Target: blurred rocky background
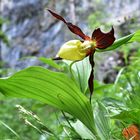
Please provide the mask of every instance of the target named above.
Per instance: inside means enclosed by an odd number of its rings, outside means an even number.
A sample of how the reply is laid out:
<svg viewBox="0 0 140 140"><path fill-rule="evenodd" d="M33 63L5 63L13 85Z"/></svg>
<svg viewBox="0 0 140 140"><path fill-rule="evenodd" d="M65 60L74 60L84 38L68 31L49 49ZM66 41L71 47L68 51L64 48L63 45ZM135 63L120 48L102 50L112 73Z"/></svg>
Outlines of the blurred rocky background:
<svg viewBox="0 0 140 140"><path fill-rule="evenodd" d="M5 33L9 41L9 46L0 39L0 52L1 70L1 74L4 70L5 67L10 72L5 72L5 75L24 68L34 65L40 65L40 62L35 58L40 56L49 57L54 57L57 51L62 44L67 41L71 39L75 39L79 37L72 34L63 23L59 21L54 18L47 12L46 7L56 11L63 16L68 20L74 23L80 27L83 31L89 35L92 33L95 28L100 27L105 31L108 31L111 27L113 25L115 29L115 33L116 39L117 37L129 34L139 28L140 28L140 0L90 0L51 0L0 0L0 18L5 21L3 22L0 30ZM116 76L116 70L110 71L113 68L119 65L124 65L124 60L122 52L109 53L97 54L97 60L99 63L97 62L97 66L99 65L100 69L98 73L97 78L105 82L113 82L114 78L111 79L101 74L107 72L108 73Z"/></svg>

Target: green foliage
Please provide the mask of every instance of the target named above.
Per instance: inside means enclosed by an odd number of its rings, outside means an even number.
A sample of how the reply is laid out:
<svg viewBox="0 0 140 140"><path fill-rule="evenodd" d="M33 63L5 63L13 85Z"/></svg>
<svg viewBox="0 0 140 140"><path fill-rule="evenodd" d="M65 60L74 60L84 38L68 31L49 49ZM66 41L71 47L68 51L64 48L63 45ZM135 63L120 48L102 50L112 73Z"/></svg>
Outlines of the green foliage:
<svg viewBox="0 0 140 140"><path fill-rule="evenodd" d="M63 73L53 72L43 68L39 67L31 67L29 68L21 71L17 73L11 77L7 79L1 79L0 82L0 92L7 96L17 97L28 98L32 98L48 104L60 109L69 113L80 120L94 133L95 133L94 126L92 111L90 104L87 98L81 93L77 87L74 82L65 75Z"/></svg>
<svg viewBox="0 0 140 140"><path fill-rule="evenodd" d="M61 66L56 63L50 58L40 57L39 60L48 65L56 69L61 70L63 68Z"/></svg>
<svg viewBox="0 0 140 140"><path fill-rule="evenodd" d="M73 77L76 82L82 93L85 93L87 91L88 87L88 79L90 74L91 68L90 64L89 63L89 59L87 56L83 61L73 62L71 64L71 61L63 61L67 64L68 64L69 67L70 65L70 71L72 75L72 79Z"/></svg>
<svg viewBox="0 0 140 140"><path fill-rule="evenodd" d="M138 109L124 110L120 113L111 117L112 119L116 119L126 122L124 123L136 124L138 124L136 125L140 124L139 115L140 117L140 109L136 108Z"/></svg>
<svg viewBox="0 0 140 140"><path fill-rule="evenodd" d="M111 139L110 134L110 130L111 130L109 122L108 113L108 112L104 105L100 102L98 102L94 111L95 111L94 115L96 128L100 138L102 139L100 140L107 140Z"/></svg>
<svg viewBox="0 0 140 140"><path fill-rule="evenodd" d="M121 71L121 73L119 73L114 85L112 85L111 89L108 89L108 95L101 100L109 111L110 117L112 124L112 126L117 133L115 135L118 139L120 136L121 140L122 138L123 137L118 135L121 134L122 129L132 124L138 124L136 125L140 126L140 119L139 121L140 109L139 111L140 105L139 101L140 99L140 77L139 75L140 69L139 65L140 61L140 55L139 50L134 54L135 56L136 57L133 56L132 55L128 66L127 66L119 71ZM112 132L111 132L112 133L111 135L115 134Z"/></svg>
<svg viewBox="0 0 140 140"><path fill-rule="evenodd" d="M95 29L101 27L105 30L105 31L110 29L110 25L111 27L112 25L111 21L108 21L107 17L110 17L110 14L107 13L105 9L106 8L106 4L101 3L100 0L97 0L93 2L93 5L97 5L94 7L94 9L90 15L89 15L87 19L89 24L90 29L94 30Z"/></svg>
<svg viewBox="0 0 140 140"><path fill-rule="evenodd" d="M139 30L135 32L133 37L129 40L129 42L133 42L136 41L140 42L140 30Z"/></svg>
<svg viewBox="0 0 140 140"><path fill-rule="evenodd" d="M5 125L0 124L0 139L11 139L18 140L23 139L27 140L30 139L32 133L32 138L35 139L39 139L41 134L36 130L30 126L26 124L21 114L16 107L17 104L19 104L29 109L29 108L35 113L37 109L38 114L41 118L41 120L45 120L46 116L48 121L49 121L51 116L50 117L47 115L50 109L48 108L46 111L45 115L43 115L45 111L45 108L42 104L41 108L37 107L38 104L39 106L39 102L31 100L32 99L20 99L22 100L16 99L4 98L0 100L0 119L3 123L7 125L9 127L3 126ZM29 119L32 124L35 125L37 124L35 120L31 119L31 116L30 119ZM18 137L10 130L12 130L20 137ZM44 121L44 124L46 124L49 122ZM26 114L26 118L29 118L27 116ZM8 114L6 113L9 112ZM49 126L51 126L50 124ZM52 121L53 123L53 120Z"/></svg>
<svg viewBox="0 0 140 140"><path fill-rule="evenodd" d="M6 35L1 29L3 23L6 22L5 20L0 17L0 39L8 46L9 46L9 42L7 36Z"/></svg>
<svg viewBox="0 0 140 140"><path fill-rule="evenodd" d="M11 131L15 136L19 138L20 136L10 127L5 123L2 121L0 121L0 125L2 125Z"/></svg>
<svg viewBox="0 0 140 140"><path fill-rule="evenodd" d="M72 125L75 130L81 137L81 138L86 139L96 139L96 138L83 124L83 122L82 124L79 120L74 123L72 123Z"/></svg>
<svg viewBox="0 0 140 140"><path fill-rule="evenodd" d="M101 21L103 17L103 14L102 16L101 11L97 11L95 12L88 17L88 21L90 24L90 28L93 29L100 27L100 26L102 23L102 21ZM97 19L98 16L98 21Z"/></svg>

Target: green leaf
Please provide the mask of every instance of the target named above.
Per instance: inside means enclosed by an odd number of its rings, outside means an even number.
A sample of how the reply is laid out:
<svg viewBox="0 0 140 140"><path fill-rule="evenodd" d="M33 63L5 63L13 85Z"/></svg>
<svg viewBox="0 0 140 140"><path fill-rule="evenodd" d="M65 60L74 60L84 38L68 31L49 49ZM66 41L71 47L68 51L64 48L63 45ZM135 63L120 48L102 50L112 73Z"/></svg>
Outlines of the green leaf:
<svg viewBox="0 0 140 140"><path fill-rule="evenodd" d="M37 58L44 63L49 65L50 66L59 70L62 68L61 66L56 63L50 58L40 57L41 58Z"/></svg>
<svg viewBox="0 0 140 140"><path fill-rule="evenodd" d="M0 95L0 101L5 99L5 97L1 92Z"/></svg>
<svg viewBox="0 0 140 140"><path fill-rule="evenodd" d="M89 63L89 57L86 57L84 60L76 62L72 65L72 70L74 78L77 82L80 89L83 93L85 93L88 87L88 80L90 75L91 67ZM65 61L66 63L70 65L72 63L69 61Z"/></svg>
<svg viewBox="0 0 140 140"><path fill-rule="evenodd" d="M140 125L140 118L139 120L140 113L140 109L131 109L127 110L124 110L122 111L118 114L111 117L112 119L116 119L127 122L127 123L131 123L138 124Z"/></svg>
<svg viewBox="0 0 140 140"><path fill-rule="evenodd" d="M126 44L127 43L131 43L135 41L140 41L140 30L136 31L136 32L121 38L117 40L113 43L114 44L109 47L105 49L98 49L95 51L100 52L110 51L116 49L122 45Z"/></svg>
<svg viewBox="0 0 140 140"><path fill-rule="evenodd" d="M0 124L2 125L11 131L16 137L20 138L20 137L12 128L2 121L0 119Z"/></svg>
<svg viewBox="0 0 140 140"><path fill-rule="evenodd" d="M140 30L139 30L135 32L133 36L129 41L130 42L134 42L135 41L140 42Z"/></svg>
<svg viewBox="0 0 140 140"><path fill-rule="evenodd" d="M0 30L0 38L8 47L10 45L7 37L5 33Z"/></svg>
<svg viewBox="0 0 140 140"><path fill-rule="evenodd" d="M99 101L95 109L94 116L95 124L98 134L101 139L102 140L109 140L110 138L110 132L109 117L107 116L108 114L108 112L104 105L100 102Z"/></svg>
<svg viewBox="0 0 140 140"><path fill-rule="evenodd" d="M40 67L30 67L15 74L9 78L5 79L0 79L0 92L4 94L6 96L16 97L25 98L30 98L35 99L48 104L59 109L69 113L81 121L91 132L95 134L94 127L94 122L93 117L92 108L89 101L86 96L83 95L77 87L72 79L68 78L65 74L58 72L53 72L44 68Z"/></svg>
<svg viewBox="0 0 140 140"><path fill-rule="evenodd" d="M94 138L95 140L95 136L88 130L86 126L84 126L82 122L78 120L79 121L74 122L76 123L71 123L71 124L75 130L81 137L81 138L86 139L93 139Z"/></svg>
<svg viewBox="0 0 140 140"><path fill-rule="evenodd" d="M94 80L94 94L100 94L102 97L104 93L104 91L107 91L113 87L111 86L115 86L112 84L105 84L98 82L100 81Z"/></svg>

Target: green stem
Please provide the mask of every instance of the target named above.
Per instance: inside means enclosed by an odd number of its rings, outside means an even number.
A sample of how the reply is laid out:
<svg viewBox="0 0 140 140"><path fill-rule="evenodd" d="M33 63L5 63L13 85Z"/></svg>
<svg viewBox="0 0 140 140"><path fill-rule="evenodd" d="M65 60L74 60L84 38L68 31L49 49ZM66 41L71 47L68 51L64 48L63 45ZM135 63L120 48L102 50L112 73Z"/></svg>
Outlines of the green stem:
<svg viewBox="0 0 140 140"><path fill-rule="evenodd" d="M74 76L72 68L73 64L74 64L79 61L76 61L78 60L74 61L70 64L69 68L72 78L75 82L78 87L79 87L79 85L77 81L75 80L75 76Z"/></svg>
<svg viewBox="0 0 140 140"><path fill-rule="evenodd" d="M72 72L72 67L74 63L78 62L79 61L74 61L70 64L69 69L70 67L70 72L73 78L74 78L73 71Z"/></svg>

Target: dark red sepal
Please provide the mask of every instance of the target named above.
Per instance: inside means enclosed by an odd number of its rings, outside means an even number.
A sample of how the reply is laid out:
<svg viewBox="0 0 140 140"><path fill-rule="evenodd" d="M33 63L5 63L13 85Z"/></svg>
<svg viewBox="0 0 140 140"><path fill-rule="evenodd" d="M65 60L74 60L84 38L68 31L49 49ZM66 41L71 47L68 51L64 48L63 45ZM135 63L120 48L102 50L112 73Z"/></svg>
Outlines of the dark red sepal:
<svg viewBox="0 0 140 140"><path fill-rule="evenodd" d="M54 17L64 22L65 23L67 23L63 17L57 14L51 10L49 9L47 9Z"/></svg>
<svg viewBox="0 0 140 140"><path fill-rule="evenodd" d="M77 26L72 24L73 23L68 22L61 16L49 9L47 10L56 18L62 21L66 24L70 31L79 36L83 39L85 40L89 40L90 38L90 37L84 34L81 29Z"/></svg>
<svg viewBox="0 0 140 140"><path fill-rule="evenodd" d="M95 48L104 49L112 45L115 40L114 33L114 29L112 26L112 30L111 28L110 32L106 33L103 33L100 29L100 28L94 30L94 32L92 34L92 39L95 40L96 40L97 47Z"/></svg>
<svg viewBox="0 0 140 140"><path fill-rule="evenodd" d="M90 92L90 102L91 104L91 99L94 89L94 59L93 61L94 57L95 49L94 51L89 57L89 61L91 66L91 70L90 75L88 80L88 84Z"/></svg>

